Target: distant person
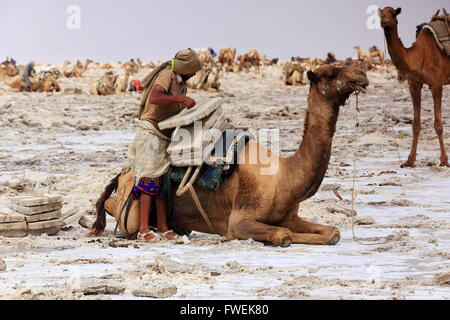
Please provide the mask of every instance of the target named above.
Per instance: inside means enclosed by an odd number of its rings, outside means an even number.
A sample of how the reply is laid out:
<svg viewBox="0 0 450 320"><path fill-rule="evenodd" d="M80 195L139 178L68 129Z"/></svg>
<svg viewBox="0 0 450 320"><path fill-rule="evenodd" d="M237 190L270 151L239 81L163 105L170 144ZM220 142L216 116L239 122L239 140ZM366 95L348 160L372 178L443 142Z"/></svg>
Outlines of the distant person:
<svg viewBox="0 0 450 320"><path fill-rule="evenodd" d="M16 62L13 58L10 58L9 63L15 67L17 67Z"/></svg>
<svg viewBox="0 0 450 320"><path fill-rule="evenodd" d="M31 86L32 84L30 78L31 77L35 75L35 71L34 66L35 66L35 62L36 61L32 60L25 66L23 72L21 76L21 80L23 81L24 85L26 91L31 91Z"/></svg>
<svg viewBox="0 0 450 320"><path fill-rule="evenodd" d="M327 58L324 64L331 64L337 61L337 60L334 53L330 52L327 54Z"/></svg>
<svg viewBox="0 0 450 320"><path fill-rule="evenodd" d="M218 56L217 55L215 51L210 47L207 49L209 49L209 53L214 57Z"/></svg>

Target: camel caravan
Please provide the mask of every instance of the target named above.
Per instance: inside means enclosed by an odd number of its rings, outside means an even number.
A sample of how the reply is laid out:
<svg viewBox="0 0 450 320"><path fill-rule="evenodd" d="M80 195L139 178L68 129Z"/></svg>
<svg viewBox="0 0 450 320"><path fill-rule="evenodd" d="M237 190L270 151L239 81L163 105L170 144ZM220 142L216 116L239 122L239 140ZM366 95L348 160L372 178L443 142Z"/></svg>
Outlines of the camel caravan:
<svg viewBox="0 0 450 320"><path fill-rule="evenodd" d="M85 76L89 68L106 73L101 78L93 82L90 89L91 95L100 96L127 94L131 88L143 87L139 115L141 122L133 147L142 146L149 135L167 149L158 152L157 156L164 156L168 153L181 156L185 165L176 164L173 158L163 160L166 171L156 179L149 177L141 181L134 176L131 167L123 168L108 184L96 204L96 220L91 231L91 236L100 236L106 228L106 214L116 219L116 227L125 237L141 239L142 210L135 188L149 195L163 193L169 204L168 224L172 233L187 235L195 231L223 236L229 239L265 241L276 246L287 247L293 244L334 245L340 241L340 231L333 226L314 223L298 217L300 204L315 195L324 180L330 160L333 140L340 111L353 93L365 94L369 85L367 72L390 67L391 63L407 77L414 111L413 140L409 157L403 167L415 167L420 132L421 92L424 83L429 86L433 96L435 120L434 127L440 147L440 166L450 167L445 147L442 113L442 87L450 83L450 18L446 11L440 16L438 11L428 23L422 25L411 48L404 48L398 34L398 20L401 10L387 7L378 12L392 63L386 60L383 51L375 45L363 51L360 46L354 46L357 57L338 60L334 52L328 52L325 58L311 58L293 57L287 62L266 58L254 48L239 56L235 48L224 47L217 53L211 48L188 49L180 52L174 58L163 63L144 63L139 59L132 59L124 63L96 63L88 59L83 64L79 61L73 66L67 61L58 68L29 74L29 80L20 75L33 69L34 62L19 68L8 59L0 64L0 80L16 91L49 92L61 92L60 79ZM192 90L221 91L221 76L229 73L254 72L259 75L263 69L272 67L281 70L280 79L288 86L309 85L302 140L298 148L290 157L282 157L268 149L249 132L227 128L226 117L221 98L194 106L196 102L185 95L185 85ZM182 141L177 144L169 138L184 130L195 135L192 141ZM155 106L167 106L177 111L173 114L163 117ZM202 121L200 127L207 130L204 135L196 136L194 128L196 121ZM142 234L143 239L152 239L150 231ZM262 162L261 154L268 155L269 161ZM152 212L156 209L150 205L146 208ZM170 190L160 190L167 185Z"/></svg>
<svg viewBox="0 0 450 320"><path fill-rule="evenodd" d="M375 47L365 51L357 47L358 59L337 60L335 54L330 51L325 59L294 58L282 66L286 85L310 85L304 123L303 137L297 151L289 157L280 157L258 142L251 133L223 128L221 102L216 100L200 105L191 112L180 113L158 124L164 129L173 128L177 132L183 128L191 132L194 120L202 120L205 128L220 128L218 138L206 141L199 138L191 145L170 143L170 156L182 150L193 152L195 143L210 150L205 155L194 156L195 160L182 156L184 167L177 167L172 157L169 172L160 178L174 191L165 194L170 204L169 224L172 232L185 236L193 231L220 235L229 239L245 240L250 239L271 243L276 246L287 247L293 244L334 245L340 241L340 232L336 227L309 222L298 216L300 204L317 192L326 174L331 155L332 143L340 111L353 93L366 93L369 83L366 73L371 64L387 65L382 51ZM442 33L432 31L449 24L450 17L435 15L430 23L423 26L412 48L405 50L397 32L397 17L402 10L388 7L380 11L381 24L384 30L390 56L395 67L407 74L414 108L414 140L410 156L404 166L414 167L420 130L420 91L424 83L430 86L434 98L436 119L435 126L441 150L441 166L449 167L443 136L443 125L441 113L442 86L450 83L450 50L449 31L443 38ZM106 187L96 205L97 218L90 235L100 236L106 228L106 214L116 219L116 227L123 235L133 238L140 234L140 208L137 200L131 196L134 183L132 168L123 169ZM224 72L240 71L252 68L258 69L263 63L263 59L257 51L251 50L246 54L236 58L236 50L225 48L218 53L218 62ZM198 63L198 71L211 66L211 61L207 51L203 51ZM222 178L215 180L213 188L206 176L215 175ZM267 154L270 160L262 163L260 154ZM271 174L262 174L266 170L273 170L274 164L276 168ZM231 144L225 142L227 136L231 136ZM429 55L434 59L417 59Z"/></svg>
<svg viewBox="0 0 450 320"><path fill-rule="evenodd" d="M17 67L13 65L8 61L5 61L0 64L0 81L10 86L11 90L17 92L29 91L34 92L61 92L61 87L58 82L58 75L50 71L42 71L38 73L32 73L29 79L30 82L28 86L25 83L23 79L20 74L21 70Z"/></svg>

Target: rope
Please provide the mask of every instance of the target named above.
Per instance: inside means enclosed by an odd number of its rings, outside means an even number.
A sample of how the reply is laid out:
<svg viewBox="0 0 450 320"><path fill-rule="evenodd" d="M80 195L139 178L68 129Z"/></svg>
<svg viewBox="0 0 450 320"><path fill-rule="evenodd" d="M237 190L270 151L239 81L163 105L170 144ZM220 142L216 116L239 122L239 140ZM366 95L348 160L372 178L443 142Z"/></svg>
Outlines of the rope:
<svg viewBox="0 0 450 320"><path fill-rule="evenodd" d="M353 170L353 176L352 187L353 185L352 194L351 207L354 212L354 205L356 198L356 175L357 169L356 165L357 159L357 149L358 127L359 125L358 120L359 106L359 102L358 98L359 92L356 92L356 97L355 120L354 147ZM357 243L361 245L379 245L387 243L391 241L386 238L386 240L381 242L365 243L361 241L356 237L355 232L355 219L352 215L352 239Z"/></svg>
<svg viewBox="0 0 450 320"><path fill-rule="evenodd" d="M395 143L397 150L397 154L400 164L402 164L402 160L401 158L399 149L400 149L397 139L397 137L394 126L396 125L392 122L391 124L390 122L390 128L392 129ZM385 59L387 58L387 45L386 38L387 37L383 36L384 41L384 45ZM358 99L358 95L356 95L356 99Z"/></svg>
<svg viewBox="0 0 450 320"><path fill-rule="evenodd" d="M392 121L392 123L390 123L390 128L391 128L393 132L394 142L396 146L396 148L398 159L401 166L403 164L400 153L400 147L397 140L397 136L395 130L395 125Z"/></svg>

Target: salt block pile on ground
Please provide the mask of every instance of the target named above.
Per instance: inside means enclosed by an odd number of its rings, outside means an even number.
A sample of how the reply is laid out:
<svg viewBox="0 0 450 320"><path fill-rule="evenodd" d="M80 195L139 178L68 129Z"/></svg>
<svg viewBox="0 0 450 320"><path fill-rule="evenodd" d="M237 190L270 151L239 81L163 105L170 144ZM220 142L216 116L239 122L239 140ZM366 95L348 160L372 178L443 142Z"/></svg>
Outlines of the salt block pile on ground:
<svg viewBox="0 0 450 320"><path fill-rule="evenodd" d="M9 207L13 212L0 213L0 236L11 237L22 237L29 234L34 235L46 234L53 235L57 233L63 226L73 222L80 217L77 208L72 208L62 214L62 208L63 206L61 196L57 195L32 195L28 196L21 196L12 198Z"/></svg>

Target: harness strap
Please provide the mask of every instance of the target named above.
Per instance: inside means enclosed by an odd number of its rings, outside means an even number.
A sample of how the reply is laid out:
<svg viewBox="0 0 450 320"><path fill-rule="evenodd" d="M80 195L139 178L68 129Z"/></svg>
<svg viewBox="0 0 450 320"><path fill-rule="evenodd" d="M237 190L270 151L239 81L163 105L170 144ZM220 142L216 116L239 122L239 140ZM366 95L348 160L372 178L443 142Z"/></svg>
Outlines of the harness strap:
<svg viewBox="0 0 450 320"><path fill-rule="evenodd" d="M124 222L124 226L126 234L129 235L128 228L128 219L130 210L133 203L133 200L130 196L127 201L127 203L125 213Z"/></svg>
<svg viewBox="0 0 450 320"><path fill-rule="evenodd" d="M199 199L197 194L193 186L191 185L188 186L191 196L193 200L205 221L213 232L215 234L217 233L213 227L211 222L208 216L202 206Z"/></svg>
<svg viewBox="0 0 450 320"><path fill-rule="evenodd" d="M117 238L117 230L121 220L121 215L122 217L123 210L128 203L131 197L132 191L132 189L129 195L128 194L127 200L122 207L120 211L119 216L116 222L116 225L114 230L114 234Z"/></svg>

